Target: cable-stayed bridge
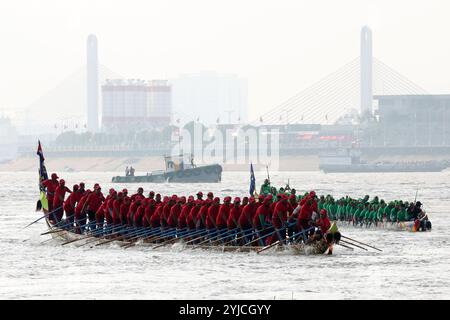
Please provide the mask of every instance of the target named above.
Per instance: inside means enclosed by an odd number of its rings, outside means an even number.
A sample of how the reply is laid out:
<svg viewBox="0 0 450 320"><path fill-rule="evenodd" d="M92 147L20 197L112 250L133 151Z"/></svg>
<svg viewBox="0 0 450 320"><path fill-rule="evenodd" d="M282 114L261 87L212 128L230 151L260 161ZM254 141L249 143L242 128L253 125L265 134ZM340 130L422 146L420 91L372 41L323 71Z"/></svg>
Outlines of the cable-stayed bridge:
<svg viewBox="0 0 450 320"><path fill-rule="evenodd" d="M346 114L360 110L361 70L361 59L357 58L306 89L301 91L278 106L253 121L252 125L264 124L268 125L287 124L301 124L305 123L324 124L330 124L335 122L341 117ZM373 76L373 95L418 95L427 94L427 91L378 59L372 58Z"/></svg>

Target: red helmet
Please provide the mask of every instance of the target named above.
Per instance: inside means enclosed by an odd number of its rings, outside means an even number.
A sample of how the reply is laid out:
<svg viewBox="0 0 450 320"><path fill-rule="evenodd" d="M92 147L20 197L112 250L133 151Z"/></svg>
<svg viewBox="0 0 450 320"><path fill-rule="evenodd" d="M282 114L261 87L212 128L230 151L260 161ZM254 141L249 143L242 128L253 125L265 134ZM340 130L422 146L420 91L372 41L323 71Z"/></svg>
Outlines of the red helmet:
<svg viewBox="0 0 450 320"><path fill-rule="evenodd" d="M52 179L58 179L59 178L56 173L52 173L51 176Z"/></svg>
<svg viewBox="0 0 450 320"><path fill-rule="evenodd" d="M231 202L232 198L231 200L231 197L228 196L224 198L224 202Z"/></svg>
<svg viewBox="0 0 450 320"><path fill-rule="evenodd" d="M234 203L240 203L241 201L242 200L238 197L237 196L234 200Z"/></svg>
<svg viewBox="0 0 450 320"><path fill-rule="evenodd" d="M320 214L326 217L328 213L326 209L322 209L320 212Z"/></svg>
<svg viewBox="0 0 450 320"><path fill-rule="evenodd" d="M196 194L199 196L203 196L203 193L201 191Z"/></svg>

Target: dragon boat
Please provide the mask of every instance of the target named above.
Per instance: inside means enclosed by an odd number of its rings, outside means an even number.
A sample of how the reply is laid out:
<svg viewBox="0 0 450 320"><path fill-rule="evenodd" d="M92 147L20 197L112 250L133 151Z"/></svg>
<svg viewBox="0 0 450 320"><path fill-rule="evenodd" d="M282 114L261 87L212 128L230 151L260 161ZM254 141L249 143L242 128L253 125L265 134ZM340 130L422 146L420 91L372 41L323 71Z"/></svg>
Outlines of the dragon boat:
<svg viewBox="0 0 450 320"><path fill-rule="evenodd" d="M150 240L145 236L132 240L120 236L112 237L107 234L91 235L93 234L79 234L73 231L58 227L54 225L46 218L46 224L49 230L45 233L50 235L53 240L59 241L63 244L72 244L75 246L82 246L89 245L93 246L105 244L127 248L134 246L139 247L153 249L164 248L168 248L177 246L186 249L197 249L211 250L223 252L256 252L261 251L268 247L242 245L204 244L193 244L185 241L184 237L168 239L162 242L157 242ZM280 244L274 246L270 248L272 252L287 252L299 255L317 255L324 254L328 251L329 247L326 240L322 239L311 244L296 243ZM212 243L216 242L213 239Z"/></svg>
<svg viewBox="0 0 450 320"><path fill-rule="evenodd" d="M384 230L388 231L407 232L418 232L417 227L414 221L396 222L395 223L389 222L381 222L381 223L366 225L368 224L355 224L344 221L339 221L338 226L344 229L349 228L354 228L365 230ZM430 226L426 231L428 232L432 230Z"/></svg>

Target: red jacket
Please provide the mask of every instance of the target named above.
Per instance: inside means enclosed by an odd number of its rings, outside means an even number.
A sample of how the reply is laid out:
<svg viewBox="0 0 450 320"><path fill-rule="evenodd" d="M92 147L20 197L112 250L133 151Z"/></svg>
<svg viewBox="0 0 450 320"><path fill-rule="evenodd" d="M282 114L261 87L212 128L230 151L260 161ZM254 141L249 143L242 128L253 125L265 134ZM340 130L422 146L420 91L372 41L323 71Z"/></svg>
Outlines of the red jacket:
<svg viewBox="0 0 450 320"><path fill-rule="evenodd" d="M186 219L186 223L187 227L191 230L196 228L197 216L199 212L201 207L196 205L194 205L190 210L190 211Z"/></svg>
<svg viewBox="0 0 450 320"><path fill-rule="evenodd" d="M128 225L133 225L134 219L134 217L138 209L141 204L137 202L132 202L127 213L127 221Z"/></svg>
<svg viewBox="0 0 450 320"><path fill-rule="evenodd" d="M146 207L143 219L143 224L145 227L150 226L151 226L151 218L154 214L157 208L157 207L153 205L150 205Z"/></svg>
<svg viewBox="0 0 450 320"><path fill-rule="evenodd" d="M90 194L84 194L86 195L82 196L78 204L75 209L75 217L78 219L86 216L86 212L83 212L82 210Z"/></svg>
<svg viewBox="0 0 450 320"><path fill-rule="evenodd" d="M231 230L237 228L238 226L239 219L241 215L242 211L241 207L239 206L235 207L233 204L233 206L230 210L230 212L227 221L227 228Z"/></svg>
<svg viewBox="0 0 450 320"><path fill-rule="evenodd" d="M50 179L42 181L42 185L45 186L47 189L47 198L49 203L53 203L53 201L54 195L56 190L59 185L59 182L56 180L54 181Z"/></svg>
<svg viewBox="0 0 450 320"><path fill-rule="evenodd" d="M260 206L259 206L253 218L253 224L255 227L260 229L261 228L265 225L265 223L271 215L270 206L262 205Z"/></svg>
<svg viewBox="0 0 450 320"><path fill-rule="evenodd" d="M161 218L163 207L163 205L159 205L156 209L153 215L151 216L150 221L150 225L152 228L156 228L161 226Z"/></svg>
<svg viewBox="0 0 450 320"><path fill-rule="evenodd" d="M104 199L103 195L101 193L97 194L96 192L92 192L91 195L90 193L86 202L87 206L87 210L91 211L95 213L101 205Z"/></svg>
<svg viewBox="0 0 450 320"><path fill-rule="evenodd" d="M67 213L74 213L75 207L76 205L80 200L82 196L82 194L78 191L76 191L71 193L64 203L64 211Z"/></svg>
<svg viewBox="0 0 450 320"><path fill-rule="evenodd" d="M141 206L139 206L135 214L134 215L133 219L133 223L135 227L141 227L142 225L142 220L145 214L146 206L145 204L141 204Z"/></svg>
<svg viewBox="0 0 450 320"><path fill-rule="evenodd" d="M127 220L127 215L130 207L130 203L127 203L123 202L120 208L120 221L122 225L126 225L128 223Z"/></svg>
<svg viewBox="0 0 450 320"><path fill-rule="evenodd" d="M208 211L208 210L210 206L208 205L203 204L198 213L196 219L196 227L199 228L205 228L206 226L206 219Z"/></svg>
<svg viewBox="0 0 450 320"><path fill-rule="evenodd" d="M216 220L216 227L220 229L227 228L227 222L230 212L230 205L224 204L223 203L220 207Z"/></svg>
<svg viewBox="0 0 450 320"><path fill-rule="evenodd" d="M220 206L216 204L212 204L208 209L208 211L206 219L206 227L207 229L211 229L216 228L216 220L219 212Z"/></svg>
<svg viewBox="0 0 450 320"><path fill-rule="evenodd" d="M180 204L176 204L171 207L169 216L167 220L169 227L173 228L177 227L178 223L178 218L181 213L181 211L182 209Z"/></svg>
<svg viewBox="0 0 450 320"><path fill-rule="evenodd" d="M322 217L317 222L317 224L320 228L323 235L324 234L330 229L331 225L331 223L328 217Z"/></svg>
<svg viewBox="0 0 450 320"><path fill-rule="evenodd" d="M53 209L57 209L59 207L63 205L65 197L66 192L69 193L72 191L65 186L58 186L55 191L53 201Z"/></svg>
<svg viewBox="0 0 450 320"><path fill-rule="evenodd" d="M117 199L113 201L113 207L112 218L114 223L120 223L121 217L121 212L120 214L121 208L122 203L123 205L123 199Z"/></svg>
<svg viewBox="0 0 450 320"><path fill-rule="evenodd" d="M278 201L276 205L272 214L272 224L276 229L283 227L287 219L288 206L287 205L284 201Z"/></svg>
<svg viewBox="0 0 450 320"><path fill-rule="evenodd" d="M312 216L313 210L312 206L310 206L306 203L301 207L299 216L299 220L311 220Z"/></svg>
<svg viewBox="0 0 450 320"><path fill-rule="evenodd" d="M252 227L253 218L254 212L255 214L256 209L255 205L249 203L243 209L238 221L239 227L242 229L247 229Z"/></svg>
<svg viewBox="0 0 450 320"><path fill-rule="evenodd" d="M182 209L178 219L177 227L180 229L186 228L187 226L187 219L192 208L192 205L190 204L186 204L182 206Z"/></svg>

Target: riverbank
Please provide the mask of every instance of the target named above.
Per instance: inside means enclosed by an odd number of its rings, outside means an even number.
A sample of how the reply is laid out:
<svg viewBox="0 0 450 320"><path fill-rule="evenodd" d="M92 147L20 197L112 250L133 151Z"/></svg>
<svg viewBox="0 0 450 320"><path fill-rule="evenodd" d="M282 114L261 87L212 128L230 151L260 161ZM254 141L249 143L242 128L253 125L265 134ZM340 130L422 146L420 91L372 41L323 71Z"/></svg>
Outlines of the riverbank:
<svg viewBox="0 0 450 320"><path fill-rule="evenodd" d="M163 157L153 156L131 157L81 157L63 156L53 157L47 156L46 161L46 166L50 171L67 172L124 172L126 166L132 166L136 169L136 173L140 172L144 173L159 170L163 170L165 165ZM280 156L278 163L279 171L296 171L300 172L319 171L319 160L318 156ZM5 172L28 171L36 171L38 158L34 156L22 156L10 161L0 164L0 171ZM418 156L414 155L406 156L382 156L365 157L363 160L371 162L387 161L396 162L409 162L420 161L445 160L449 158L445 156ZM248 171L249 164L223 164L224 171ZM265 165L255 165L255 171L265 170ZM272 165L275 166L275 161L272 161ZM208 162L213 163L214 161Z"/></svg>

